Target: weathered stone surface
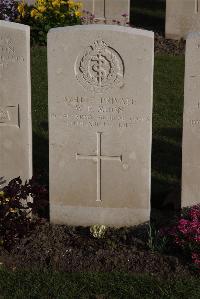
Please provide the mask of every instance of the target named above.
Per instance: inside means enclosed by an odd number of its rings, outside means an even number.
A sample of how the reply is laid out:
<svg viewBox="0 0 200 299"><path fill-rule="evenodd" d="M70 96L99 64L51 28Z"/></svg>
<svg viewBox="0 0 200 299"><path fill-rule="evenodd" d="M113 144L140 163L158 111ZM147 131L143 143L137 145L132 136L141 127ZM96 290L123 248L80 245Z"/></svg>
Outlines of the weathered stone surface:
<svg viewBox="0 0 200 299"><path fill-rule="evenodd" d="M50 213L51 221L55 223L66 223L72 225L81 225L104 224L112 226L128 226L148 221L150 212L150 193L152 113L153 56L153 33L120 26L108 25L87 25L52 29L48 36L48 65L49 87L49 121L50 155Z"/></svg>
<svg viewBox="0 0 200 299"><path fill-rule="evenodd" d="M166 3L166 38L178 39L183 38L185 39L188 33L191 32L195 31L200 31L200 0L167 0Z"/></svg>
<svg viewBox="0 0 200 299"><path fill-rule="evenodd" d="M0 21L0 141L0 177L4 176L7 181L16 177L20 176L23 180L28 179L32 176L32 139L31 116L31 94L30 71L30 28L24 25L2 21Z"/></svg>
<svg viewBox="0 0 200 299"><path fill-rule="evenodd" d="M183 133L183 147L182 170L182 207L189 206L200 203L200 157L199 153L200 145L200 96L199 98L200 90L200 33L190 33L187 39L186 46L186 54L185 77L185 89L184 110Z"/></svg>
<svg viewBox="0 0 200 299"><path fill-rule="evenodd" d="M95 15L95 18L102 20L110 21L115 20L122 21L123 19L122 15L125 14L127 15L127 21L129 21L130 13L130 0L84 0L82 1L84 10L86 10L90 12Z"/></svg>

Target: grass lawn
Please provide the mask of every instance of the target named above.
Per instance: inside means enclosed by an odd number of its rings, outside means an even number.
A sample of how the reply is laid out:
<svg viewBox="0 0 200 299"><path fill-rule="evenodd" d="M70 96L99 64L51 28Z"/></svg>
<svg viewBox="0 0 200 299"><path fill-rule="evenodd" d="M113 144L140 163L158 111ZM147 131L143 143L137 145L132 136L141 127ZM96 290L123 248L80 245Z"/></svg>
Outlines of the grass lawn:
<svg viewBox="0 0 200 299"><path fill-rule="evenodd" d="M0 269L0 298L7 299L11 298L26 299L32 298L37 299L60 299L64 298L71 299L79 298L88 299L99 299L114 298L118 299L123 298L145 299L156 298L161 299L168 298L173 299L177 298L188 299L200 298L200 283L199 279L177 279L173 281L159 280L153 277L138 275L137 276L121 273L62 273L50 271L8 272Z"/></svg>

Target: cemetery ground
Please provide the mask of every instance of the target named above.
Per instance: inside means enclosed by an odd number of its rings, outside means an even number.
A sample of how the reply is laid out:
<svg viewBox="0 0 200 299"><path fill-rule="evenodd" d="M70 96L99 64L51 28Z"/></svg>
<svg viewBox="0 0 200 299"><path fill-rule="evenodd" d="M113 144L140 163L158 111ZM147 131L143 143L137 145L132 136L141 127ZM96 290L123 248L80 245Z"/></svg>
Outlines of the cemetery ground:
<svg viewBox="0 0 200 299"><path fill-rule="evenodd" d="M173 221L176 210L180 208L181 194L181 160L184 71L184 43L168 42L158 36L156 46L154 81L153 141L152 148L152 180L151 201L152 211L151 216L152 226L150 231L148 224L137 228L115 230L110 228L103 238L98 239L93 237L88 228L75 228L64 226L50 225L48 221L48 214L45 207L40 209L40 214L45 220L22 239L9 252L0 247L0 298L92 298L96 299L113 298L200 298L200 283L198 271L191 265L191 261L173 248L167 248L165 240L158 242L156 233L159 228L168 226ZM32 75L32 107L33 129L33 147L34 175L40 176L40 183L48 186L48 123L47 100L47 70L46 47L33 47L31 55L32 63L31 69ZM160 2L152 9L152 1L135 0L136 8L135 22L140 28L153 29L161 33L164 29L164 8ZM145 23L141 23L142 15L146 16ZM146 3L145 9L142 10L143 2Z"/></svg>
<svg viewBox="0 0 200 299"><path fill-rule="evenodd" d="M152 231L145 225L138 228L122 229L118 230L110 229L106 232L105 237L101 239L94 238L88 228L74 228L65 226L51 225L45 220L12 248L10 252L1 249L0 293L6 298L12 297L17 298L181 298L199 298L200 292L198 272L191 266L190 261L178 252L166 248L164 240L160 243L156 240L156 229L166 226L173 220L175 210L180 207L181 153L182 129L183 97L184 55L175 56L159 54L155 58L154 89L153 136L152 157L152 194L151 198L152 212ZM42 176L42 184L48 184L48 123L47 100L47 78L46 47L33 47L32 52L32 102L34 173ZM43 217L49 217L43 213L45 209L40 211Z"/></svg>

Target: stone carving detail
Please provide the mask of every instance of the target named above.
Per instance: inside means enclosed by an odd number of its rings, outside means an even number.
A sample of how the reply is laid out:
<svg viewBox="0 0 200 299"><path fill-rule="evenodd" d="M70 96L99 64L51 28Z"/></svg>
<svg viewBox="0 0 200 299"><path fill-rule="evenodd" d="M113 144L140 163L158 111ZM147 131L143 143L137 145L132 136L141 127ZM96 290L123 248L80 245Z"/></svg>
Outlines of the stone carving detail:
<svg viewBox="0 0 200 299"><path fill-rule="evenodd" d="M75 74L77 79L82 86L91 92L102 93L106 90L112 88L116 86L120 87L123 85L124 69L124 65L123 61L121 57L118 52L106 44L108 43L101 40L97 40L91 45L82 53L77 57L75 64Z"/></svg>
<svg viewBox="0 0 200 299"><path fill-rule="evenodd" d="M19 105L13 106L15 105L10 105L6 106L0 106L0 126L14 126L20 128Z"/></svg>
<svg viewBox="0 0 200 299"><path fill-rule="evenodd" d="M4 109L0 107L0 123L3 122L9 121L10 119L9 111L8 110L4 110Z"/></svg>
<svg viewBox="0 0 200 299"><path fill-rule="evenodd" d="M83 155L76 153L76 160L92 160L96 162L97 162L97 197L96 201L99 202L101 202L101 162L102 160L107 161L115 161L122 162L122 155L118 156L110 156L102 155L101 150L102 146L101 144L101 140L102 132L98 132L96 133L97 137L97 154L95 155Z"/></svg>
<svg viewBox="0 0 200 299"><path fill-rule="evenodd" d="M11 38L9 37L4 36L0 36L0 77L1 79L3 70L7 68L9 64L18 63L23 63L24 61L24 57L21 56L16 53L15 47L13 42Z"/></svg>

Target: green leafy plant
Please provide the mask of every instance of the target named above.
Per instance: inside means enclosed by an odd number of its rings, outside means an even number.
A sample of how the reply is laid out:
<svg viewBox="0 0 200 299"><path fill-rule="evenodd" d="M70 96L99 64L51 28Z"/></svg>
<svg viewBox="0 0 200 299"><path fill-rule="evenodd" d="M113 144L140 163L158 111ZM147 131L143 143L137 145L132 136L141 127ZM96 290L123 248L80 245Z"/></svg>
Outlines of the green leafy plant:
<svg viewBox="0 0 200 299"><path fill-rule="evenodd" d="M0 245L9 250L18 240L26 235L30 230L34 228L36 224L40 223L42 221L38 217L32 216L37 214L35 213L40 210L40 206L43 204L46 209L47 205L48 192L46 188L41 186L33 179L23 184L21 178L17 178L12 181L0 191Z"/></svg>
<svg viewBox="0 0 200 299"><path fill-rule="evenodd" d="M31 31L32 43L38 43L45 46L47 39L47 34L49 29L57 27L63 27L63 26L79 24L81 23L81 11L82 3L68 0L37 0L35 5L30 6L22 0L18 5L18 14L17 21L24 24L31 26Z"/></svg>
<svg viewBox="0 0 200 299"><path fill-rule="evenodd" d="M154 252L157 251L162 253L166 251L168 246L169 240L168 236L164 235L161 234L159 230L156 230L156 229L153 225L149 224L148 233L148 238L147 245L150 250Z"/></svg>

